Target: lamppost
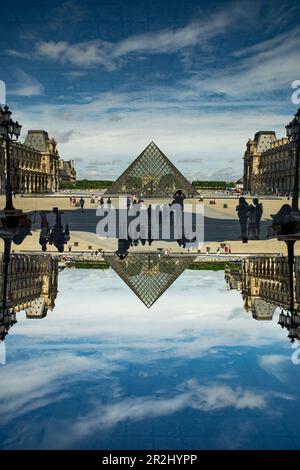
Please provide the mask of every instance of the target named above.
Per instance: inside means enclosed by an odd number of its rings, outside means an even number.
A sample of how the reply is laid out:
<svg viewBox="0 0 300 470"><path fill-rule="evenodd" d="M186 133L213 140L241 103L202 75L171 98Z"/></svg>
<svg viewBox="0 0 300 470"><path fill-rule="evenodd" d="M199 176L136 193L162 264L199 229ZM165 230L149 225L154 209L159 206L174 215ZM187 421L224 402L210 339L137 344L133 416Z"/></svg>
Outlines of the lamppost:
<svg viewBox="0 0 300 470"><path fill-rule="evenodd" d="M11 112L8 106L4 106L4 108L0 108L0 137L5 142L6 150L6 202L4 210L6 226L8 230L2 237L4 241L3 272L3 281L2 304L0 313L3 315L7 315L7 295L8 271L13 233L11 231L12 228L16 223L21 211L16 211L13 205L12 198L11 175L11 166L10 145L13 140L18 140L22 127L18 122L11 119Z"/></svg>
<svg viewBox="0 0 300 470"><path fill-rule="evenodd" d="M11 119L11 112L8 106L4 106L3 110L0 107L0 137L5 141L6 147L6 203L4 211L15 211L12 200L11 174L10 173L10 145L13 140L18 140L21 130L22 126L18 122Z"/></svg>
<svg viewBox="0 0 300 470"><path fill-rule="evenodd" d="M300 240L300 225L299 196L299 175L300 153L300 107L292 120L286 127L286 132L293 149L295 157L295 168L294 181L292 193L292 202L291 206L286 204L280 209L278 213L273 216L273 227L278 239L285 242L287 246L288 255L289 277L290 305L286 314L282 310L278 323L283 327L289 328L289 336L293 342L295 340L297 328L300 326L300 318L295 310L294 303L294 269L295 259L294 248L296 240Z"/></svg>

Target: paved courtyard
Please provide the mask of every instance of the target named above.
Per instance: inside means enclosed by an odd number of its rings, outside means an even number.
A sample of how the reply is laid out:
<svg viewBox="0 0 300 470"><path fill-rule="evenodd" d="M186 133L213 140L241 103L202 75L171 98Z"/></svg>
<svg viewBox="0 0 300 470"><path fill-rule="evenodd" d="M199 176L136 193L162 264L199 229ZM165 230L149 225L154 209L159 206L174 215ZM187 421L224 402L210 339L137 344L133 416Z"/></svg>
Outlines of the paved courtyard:
<svg viewBox="0 0 300 470"><path fill-rule="evenodd" d="M262 199L264 210L261 226L261 240L251 240L246 244L242 243L240 237L240 228L235 209L238 200L234 198L219 198L213 199L205 198L203 202L204 206L204 245L201 251L205 251L208 245L215 252L222 241L230 245L232 253L286 253L285 244L274 239L267 239L267 230L270 225L271 214L276 213L281 206L287 202L286 198L271 199ZM83 212L78 208L70 207L69 196L60 195L45 197L23 197L17 196L14 200L15 207L30 212L33 219L32 236L27 237L22 245L13 247L14 251L24 250L40 250L39 239L40 210L52 210L53 207L57 207L64 212L63 223L68 224L71 232L71 239L66 250L70 247L73 252L94 251L101 248L106 251L116 250L117 244L116 239L100 238L96 235L96 226L99 220L96 214L97 204L91 204L90 197L85 197L85 207ZM155 250L167 247L176 252L182 250L176 242L155 241L148 249ZM169 200L155 199L145 199L144 205L169 203ZM54 214L49 214L50 225L54 222ZM4 197L0 196L0 203L3 208L4 202ZM137 246L135 250L145 250L144 246ZM296 243L296 252L300 255L300 249ZM112 199L113 204L117 206L117 200ZM186 201L193 203L192 199ZM250 197L247 202L252 202ZM211 205L211 201L216 202ZM51 251L51 245L48 250Z"/></svg>

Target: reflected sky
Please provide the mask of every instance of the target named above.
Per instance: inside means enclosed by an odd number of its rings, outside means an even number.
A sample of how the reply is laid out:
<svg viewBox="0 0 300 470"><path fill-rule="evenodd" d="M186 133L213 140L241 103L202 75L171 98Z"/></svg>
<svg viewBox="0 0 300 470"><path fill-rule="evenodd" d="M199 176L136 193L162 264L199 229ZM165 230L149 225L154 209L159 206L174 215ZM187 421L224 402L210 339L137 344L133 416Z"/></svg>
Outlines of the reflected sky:
<svg viewBox="0 0 300 470"><path fill-rule="evenodd" d="M257 322L243 308L241 294L236 290L227 291L223 271L185 271L149 311L112 270L63 270L59 277L59 292L54 310L41 320L28 320L23 313L17 314L18 322L6 337L7 364L0 366L1 385L0 392L0 443L2 449L139 449L245 449L300 448L300 433L296 426L300 416L299 393L299 366L292 364L291 356L294 351L286 338L286 332L277 325L278 311L272 322Z"/></svg>

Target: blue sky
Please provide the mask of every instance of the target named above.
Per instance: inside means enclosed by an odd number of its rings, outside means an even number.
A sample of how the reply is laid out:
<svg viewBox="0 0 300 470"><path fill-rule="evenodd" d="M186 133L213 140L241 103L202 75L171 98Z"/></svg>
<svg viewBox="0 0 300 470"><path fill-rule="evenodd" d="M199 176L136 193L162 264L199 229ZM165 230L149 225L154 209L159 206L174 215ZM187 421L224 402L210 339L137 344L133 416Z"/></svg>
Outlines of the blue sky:
<svg viewBox="0 0 300 470"><path fill-rule="evenodd" d="M242 156L247 138L262 129L273 129L281 136L296 107L291 101L291 83L300 78L299 61L300 51L299 2L292 0L217 1L148 0L127 2L111 1L23 1L1 4L1 36L0 79L7 83L7 100L23 126L23 139L28 128L43 128L58 140L62 158L75 159L80 177L99 178L116 178L150 141L154 140L188 178L229 179L242 174Z"/></svg>
<svg viewBox="0 0 300 470"><path fill-rule="evenodd" d="M0 448L10 449L17 448L94 448L118 449L139 448L210 448L240 449L245 448L300 448L299 414L299 365L292 364L291 357L293 352L285 331L277 324L278 310L274 315L273 321L256 322L243 308L243 300L239 291L227 291L223 271L185 271L149 310L141 302L113 270L85 270L84 277L81 270L70 269L60 272L58 282L59 291L54 309L42 320L26 320L24 313L17 313L18 322L11 330L6 340L7 364L0 367Z"/></svg>

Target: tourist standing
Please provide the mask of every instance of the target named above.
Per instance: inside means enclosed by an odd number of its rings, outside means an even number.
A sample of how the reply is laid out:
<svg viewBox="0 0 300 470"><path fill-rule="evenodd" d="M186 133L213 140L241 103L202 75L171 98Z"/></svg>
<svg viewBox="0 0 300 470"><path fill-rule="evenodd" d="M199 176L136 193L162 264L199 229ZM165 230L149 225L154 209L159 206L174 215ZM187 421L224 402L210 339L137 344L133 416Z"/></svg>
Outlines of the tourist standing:
<svg viewBox="0 0 300 470"><path fill-rule="evenodd" d="M259 239L260 237L260 224L263 212L263 206L261 202L260 204L258 198L254 198L253 201L253 202L255 209L255 215L256 233L256 238Z"/></svg>
<svg viewBox="0 0 300 470"><path fill-rule="evenodd" d="M83 211L85 202L83 197L81 197L79 202L81 209L81 211Z"/></svg>
<svg viewBox="0 0 300 470"><path fill-rule="evenodd" d="M240 197L238 206L236 206L236 209L241 229L241 234L243 244L248 242L247 231L248 213L249 209L249 205L246 201L244 197Z"/></svg>

